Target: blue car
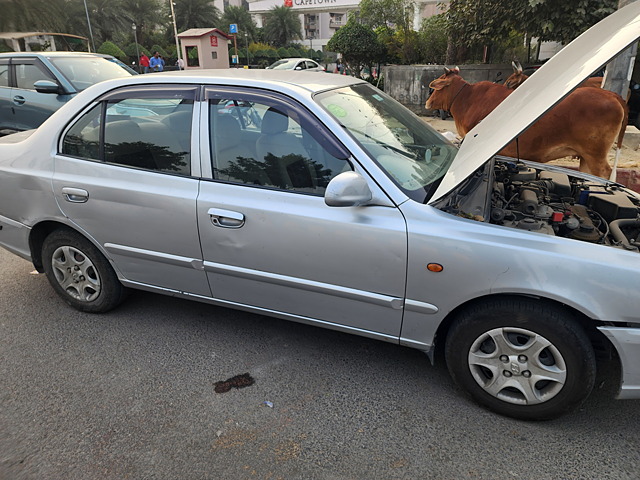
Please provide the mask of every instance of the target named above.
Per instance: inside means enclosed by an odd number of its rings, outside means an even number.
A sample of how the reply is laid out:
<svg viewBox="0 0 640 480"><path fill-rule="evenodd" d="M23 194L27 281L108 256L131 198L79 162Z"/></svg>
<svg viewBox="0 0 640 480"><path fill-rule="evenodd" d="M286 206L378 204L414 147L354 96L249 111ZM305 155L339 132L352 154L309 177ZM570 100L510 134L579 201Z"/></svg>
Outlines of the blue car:
<svg viewBox="0 0 640 480"><path fill-rule="evenodd" d="M113 57L101 54L69 52L13 52L0 55L0 135L37 128L41 124L54 112L79 92L94 84L104 80L130 76L137 73Z"/></svg>

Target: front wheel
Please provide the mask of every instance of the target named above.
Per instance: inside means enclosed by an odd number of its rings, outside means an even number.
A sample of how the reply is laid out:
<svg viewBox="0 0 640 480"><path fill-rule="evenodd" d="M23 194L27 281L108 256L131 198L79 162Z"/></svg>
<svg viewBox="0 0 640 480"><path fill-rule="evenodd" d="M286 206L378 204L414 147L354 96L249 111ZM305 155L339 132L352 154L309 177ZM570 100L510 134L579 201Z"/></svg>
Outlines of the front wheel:
<svg viewBox="0 0 640 480"><path fill-rule="evenodd" d="M559 307L524 298L512 298L488 301L462 312L453 323L446 340L445 352L448 368L456 383L463 388L479 403L503 415L526 420L541 420L554 418L574 409L587 398L594 385L596 373L595 354L586 333L573 317Z"/></svg>
<svg viewBox="0 0 640 480"><path fill-rule="evenodd" d="M124 294L124 289L108 261L96 247L78 233L68 230L57 230L50 234L44 241L42 250L43 266L48 279L54 289L68 304L81 311L98 313L105 312L114 308L122 301Z"/></svg>

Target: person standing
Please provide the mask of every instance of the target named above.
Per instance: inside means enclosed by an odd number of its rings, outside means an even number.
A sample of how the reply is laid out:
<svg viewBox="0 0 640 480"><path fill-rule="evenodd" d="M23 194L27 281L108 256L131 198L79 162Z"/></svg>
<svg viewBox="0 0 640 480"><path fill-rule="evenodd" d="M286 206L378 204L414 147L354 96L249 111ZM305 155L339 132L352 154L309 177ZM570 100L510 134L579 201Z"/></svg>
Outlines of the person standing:
<svg viewBox="0 0 640 480"><path fill-rule="evenodd" d="M155 51L153 55L150 60L149 66L150 66L151 71L155 72L159 72L163 71L163 62L160 56L158 51Z"/></svg>
<svg viewBox="0 0 640 480"><path fill-rule="evenodd" d="M143 53L140 57L140 64L143 68L143 73L145 73L145 74L149 72L150 60L148 56L147 56Z"/></svg>
<svg viewBox="0 0 640 480"><path fill-rule="evenodd" d="M178 58L176 65L177 65L179 70L184 70L184 68L185 64L183 59L182 58Z"/></svg>

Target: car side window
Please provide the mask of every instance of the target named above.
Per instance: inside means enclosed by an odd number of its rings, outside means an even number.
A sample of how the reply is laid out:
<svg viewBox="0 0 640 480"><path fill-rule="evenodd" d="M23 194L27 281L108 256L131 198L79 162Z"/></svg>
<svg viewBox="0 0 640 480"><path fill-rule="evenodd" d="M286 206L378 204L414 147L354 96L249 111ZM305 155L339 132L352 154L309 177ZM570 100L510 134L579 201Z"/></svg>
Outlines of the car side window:
<svg viewBox="0 0 640 480"><path fill-rule="evenodd" d="M100 160L100 130L102 114L102 104L98 104L81 117L68 131L63 140L63 144L62 153L75 157L84 158L94 160Z"/></svg>
<svg viewBox="0 0 640 480"><path fill-rule="evenodd" d="M175 93L167 94L119 96L102 102L83 115L68 131L63 140L62 153L76 157L102 161L123 166L183 175L190 175L191 128L193 109L193 91L185 97Z"/></svg>
<svg viewBox="0 0 640 480"><path fill-rule="evenodd" d="M210 139L214 178L221 181L322 195L331 179L343 171L351 170L351 166L346 160L335 157L323 146L317 135L312 134L311 129L291 107L270 101L263 102L240 98L209 99Z"/></svg>
<svg viewBox="0 0 640 480"><path fill-rule="evenodd" d="M48 80L56 82L56 79L48 72L37 64L35 63L30 63L16 64L14 63L17 88L29 90L35 90L34 83L40 80Z"/></svg>
<svg viewBox="0 0 640 480"><path fill-rule="evenodd" d="M308 61L306 61L306 68L309 69L317 68L320 66L314 62Z"/></svg>

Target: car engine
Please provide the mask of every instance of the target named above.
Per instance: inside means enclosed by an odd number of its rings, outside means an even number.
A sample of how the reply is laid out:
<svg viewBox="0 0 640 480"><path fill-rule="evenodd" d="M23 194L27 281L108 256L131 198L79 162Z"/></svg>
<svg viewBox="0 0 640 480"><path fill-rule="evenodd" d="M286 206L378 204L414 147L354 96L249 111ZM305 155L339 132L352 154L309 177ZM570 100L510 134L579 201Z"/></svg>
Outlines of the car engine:
<svg viewBox="0 0 640 480"><path fill-rule="evenodd" d="M565 173L535 169L524 163L495 161L492 182L487 182L487 176L481 172L457 193L455 199L450 197L442 209L451 213L502 226L612 246L634 251L640 251L640 197L627 189L615 184L604 184L570 176ZM490 196L490 203L481 208L477 206L480 195L478 186L483 183L493 186L491 192L484 192Z"/></svg>
<svg viewBox="0 0 640 480"><path fill-rule="evenodd" d="M615 185L591 184L584 179L571 178L563 173L536 170L521 164L497 163L495 167L495 178L490 211L490 222L509 227L550 234L595 243L602 243L637 251L640 251L640 200L626 193L624 189Z"/></svg>

